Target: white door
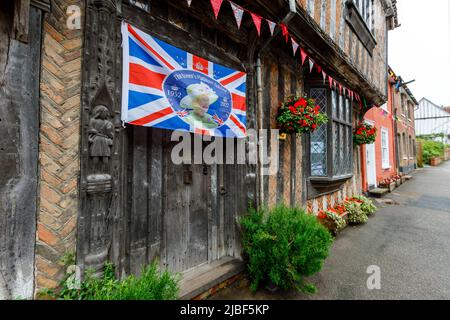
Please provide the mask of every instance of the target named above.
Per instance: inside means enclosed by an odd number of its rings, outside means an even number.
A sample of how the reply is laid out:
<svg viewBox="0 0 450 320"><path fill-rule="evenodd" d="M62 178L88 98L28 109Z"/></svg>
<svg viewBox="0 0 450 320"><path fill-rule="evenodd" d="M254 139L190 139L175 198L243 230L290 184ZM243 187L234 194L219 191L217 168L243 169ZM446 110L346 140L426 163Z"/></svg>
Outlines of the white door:
<svg viewBox="0 0 450 320"><path fill-rule="evenodd" d="M369 189L377 187L376 170L376 163L375 148L375 144L369 144L371 145L366 145L366 163L367 181L369 188Z"/></svg>

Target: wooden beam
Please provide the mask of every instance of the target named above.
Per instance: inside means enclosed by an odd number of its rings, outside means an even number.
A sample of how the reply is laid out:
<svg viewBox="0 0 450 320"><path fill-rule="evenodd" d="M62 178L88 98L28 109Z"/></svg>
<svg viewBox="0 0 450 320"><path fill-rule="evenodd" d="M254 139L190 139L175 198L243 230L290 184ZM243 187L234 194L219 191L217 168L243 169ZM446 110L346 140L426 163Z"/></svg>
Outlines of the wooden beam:
<svg viewBox="0 0 450 320"><path fill-rule="evenodd" d="M293 34L299 38L304 45L307 52L311 55L314 60L327 70L335 73L333 76L354 90L365 96L369 102L381 105L386 101L385 95L372 85L359 69L333 41L309 18L305 12L299 11L289 24L289 29Z"/></svg>
<svg viewBox="0 0 450 320"><path fill-rule="evenodd" d="M15 0L14 17L14 23L13 36L16 40L27 43L28 42L29 26L29 20L30 0Z"/></svg>
<svg viewBox="0 0 450 320"><path fill-rule="evenodd" d="M45 12L50 12L51 8L51 5L50 0L31 0L30 4L35 7Z"/></svg>

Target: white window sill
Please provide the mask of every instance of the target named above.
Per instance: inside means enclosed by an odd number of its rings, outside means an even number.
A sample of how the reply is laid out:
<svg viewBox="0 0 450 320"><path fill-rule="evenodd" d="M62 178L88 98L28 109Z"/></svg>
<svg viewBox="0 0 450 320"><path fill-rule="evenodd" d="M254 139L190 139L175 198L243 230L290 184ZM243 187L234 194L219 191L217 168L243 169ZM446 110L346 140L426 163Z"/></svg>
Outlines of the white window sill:
<svg viewBox="0 0 450 320"><path fill-rule="evenodd" d="M385 166L382 166L383 171L384 170L387 170L393 168L389 165Z"/></svg>

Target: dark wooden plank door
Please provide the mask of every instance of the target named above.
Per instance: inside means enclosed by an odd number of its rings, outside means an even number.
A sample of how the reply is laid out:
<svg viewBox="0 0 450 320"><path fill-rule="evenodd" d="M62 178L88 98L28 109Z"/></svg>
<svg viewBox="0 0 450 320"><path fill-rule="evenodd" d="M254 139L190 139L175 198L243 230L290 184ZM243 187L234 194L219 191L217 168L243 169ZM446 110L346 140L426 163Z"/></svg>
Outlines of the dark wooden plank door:
<svg viewBox="0 0 450 320"><path fill-rule="evenodd" d="M172 272L181 272L192 268L202 264L208 262L209 228L210 230L209 217L211 210L211 190L210 186L211 178L211 167L200 164L189 164L175 165L171 160L170 156L166 157L166 176L165 191L166 199L164 209L164 223L163 228L165 243L165 264ZM166 146L165 154L170 155L174 145L171 143Z"/></svg>

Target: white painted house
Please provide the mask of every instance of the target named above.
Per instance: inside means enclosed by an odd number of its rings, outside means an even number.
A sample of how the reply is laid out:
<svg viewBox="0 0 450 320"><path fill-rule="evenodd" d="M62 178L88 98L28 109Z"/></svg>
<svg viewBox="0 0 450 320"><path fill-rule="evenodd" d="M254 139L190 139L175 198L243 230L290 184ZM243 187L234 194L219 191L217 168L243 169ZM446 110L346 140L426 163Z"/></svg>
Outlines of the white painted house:
<svg viewBox="0 0 450 320"><path fill-rule="evenodd" d="M450 113L445 110L444 107L438 105L425 98L422 98L419 103L419 108L415 112L415 121L416 135L425 135L438 134L445 133L444 142L450 145Z"/></svg>

